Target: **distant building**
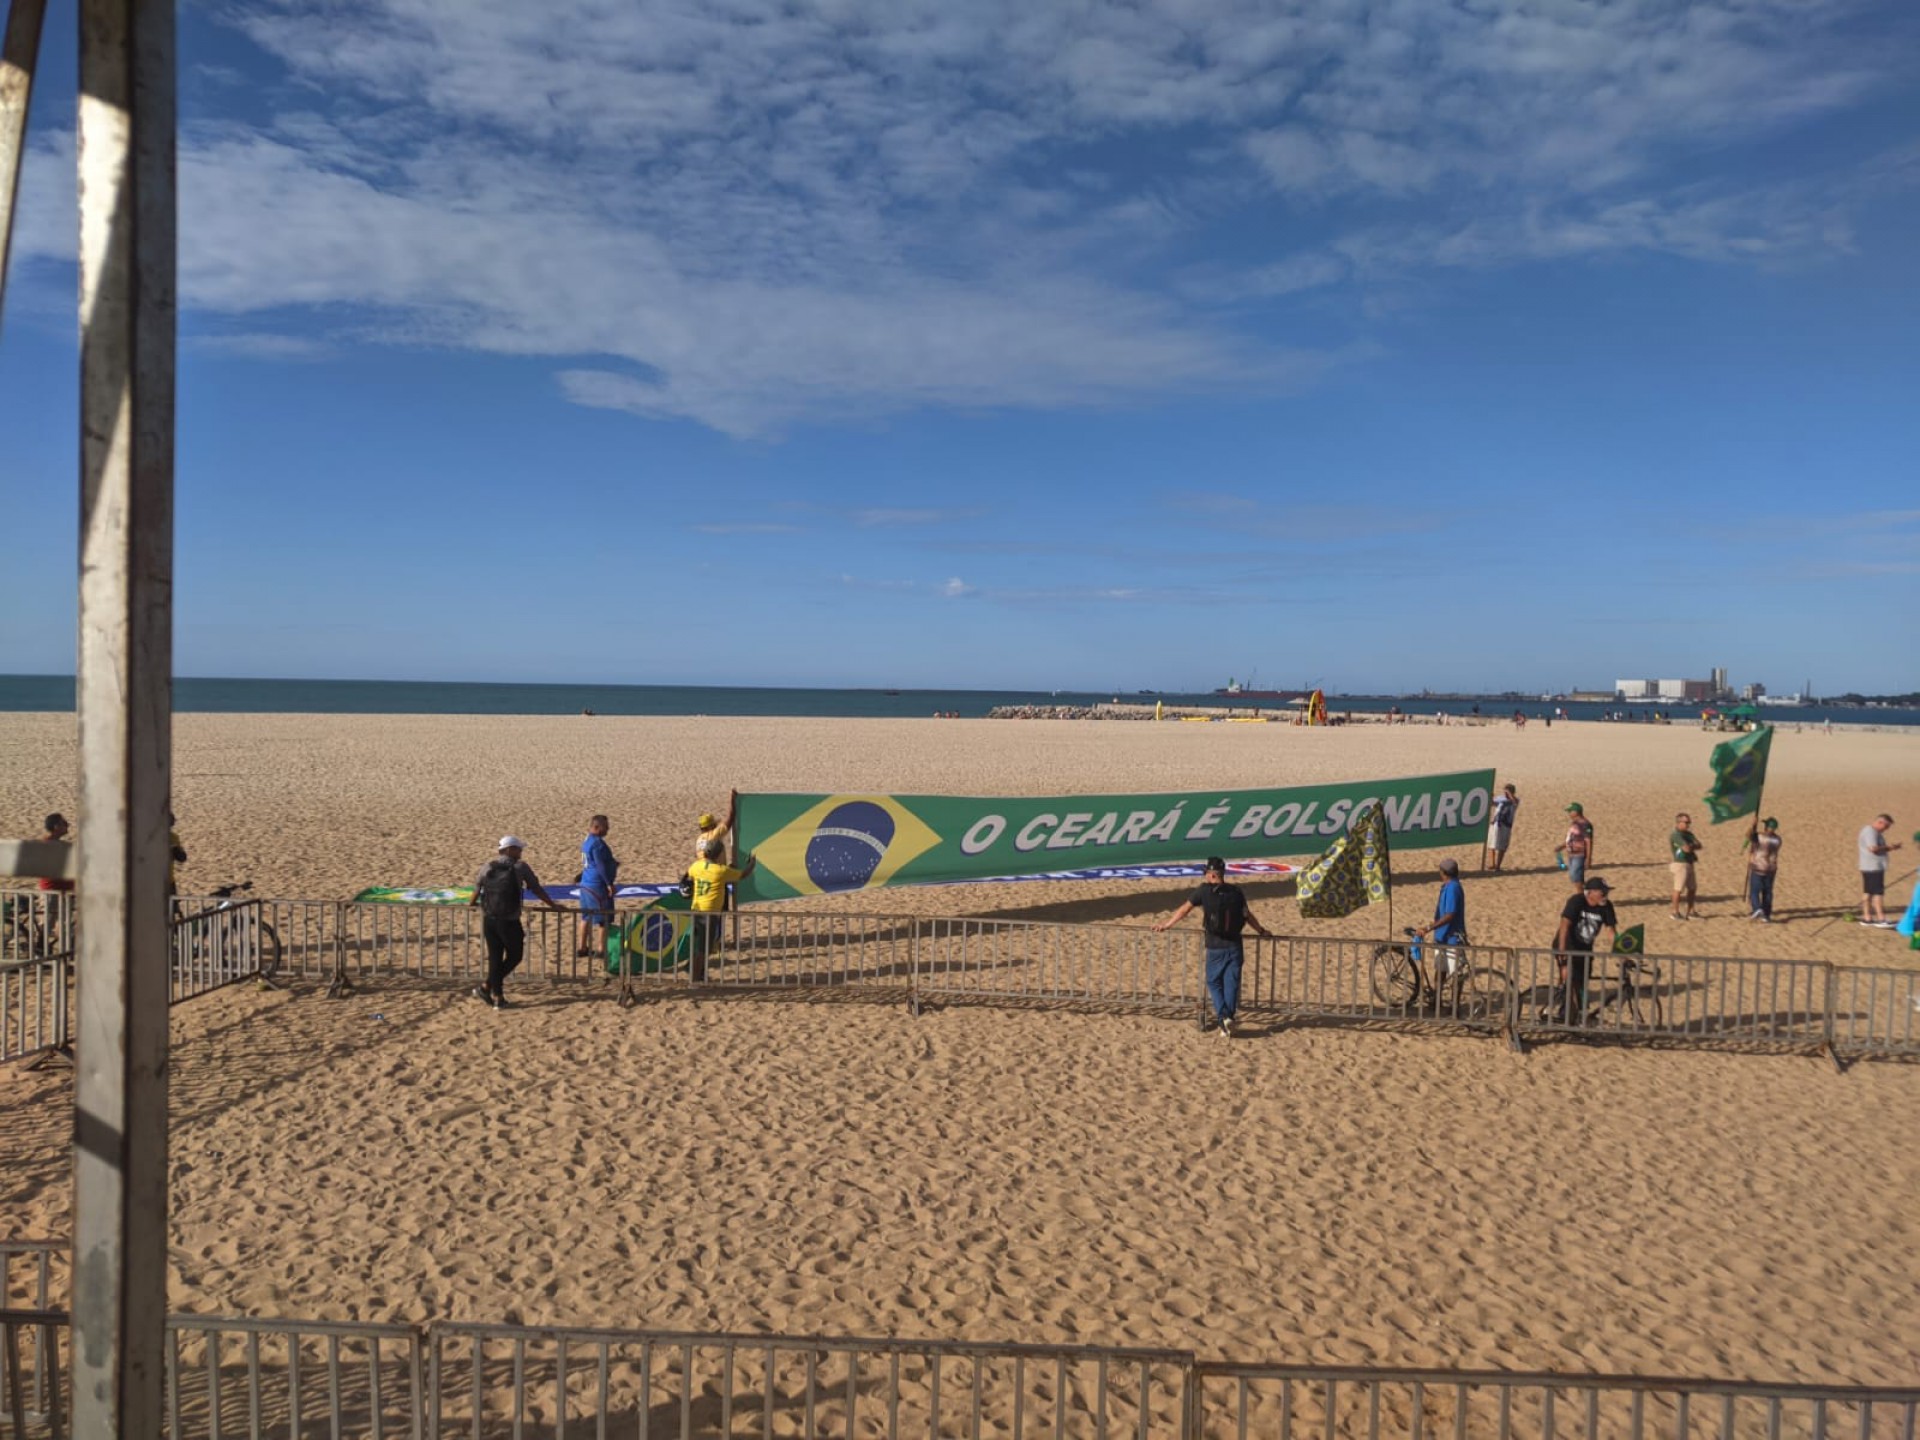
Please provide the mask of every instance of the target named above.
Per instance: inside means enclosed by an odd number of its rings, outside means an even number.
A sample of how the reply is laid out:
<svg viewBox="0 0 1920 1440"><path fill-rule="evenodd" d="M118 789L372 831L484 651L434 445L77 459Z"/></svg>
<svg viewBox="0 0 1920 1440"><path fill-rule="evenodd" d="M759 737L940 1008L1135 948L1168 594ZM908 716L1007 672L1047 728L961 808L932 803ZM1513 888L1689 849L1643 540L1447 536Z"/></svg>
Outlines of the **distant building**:
<svg viewBox="0 0 1920 1440"><path fill-rule="evenodd" d="M1712 698L1717 699L1724 698L1730 694L1727 682L1727 670L1723 667L1715 667L1711 673Z"/></svg>
<svg viewBox="0 0 1920 1440"><path fill-rule="evenodd" d="M1641 700L1651 698L1657 695L1659 682L1647 679L1621 679L1616 681L1615 690L1617 698L1625 700Z"/></svg>
<svg viewBox="0 0 1920 1440"><path fill-rule="evenodd" d="M1571 701L1580 702L1607 703L1612 702L1616 697L1613 693L1601 691L1586 691L1574 690L1568 697Z"/></svg>
<svg viewBox="0 0 1920 1440"><path fill-rule="evenodd" d="M1766 687L1757 681L1742 687L1741 699L1750 703L1759 701L1767 695Z"/></svg>

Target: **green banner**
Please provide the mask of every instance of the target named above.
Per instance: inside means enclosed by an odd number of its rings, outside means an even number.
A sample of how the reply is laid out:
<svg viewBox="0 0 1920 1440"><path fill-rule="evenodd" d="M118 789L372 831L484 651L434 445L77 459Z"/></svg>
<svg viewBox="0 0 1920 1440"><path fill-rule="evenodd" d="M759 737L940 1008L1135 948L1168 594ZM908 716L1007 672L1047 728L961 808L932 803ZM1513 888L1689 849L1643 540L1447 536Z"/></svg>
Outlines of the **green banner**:
<svg viewBox="0 0 1920 1440"><path fill-rule="evenodd" d="M1008 797L904 796L867 794L740 794L736 835L741 852L754 852L759 866L736 887L741 900L779 899L899 885L985 879L1093 867L1169 863L1215 855L1230 859L1319 854L1369 802L1381 802L1394 848L1416 849L1480 844L1495 783L1492 769L1376 781L1270 789L1114 796Z"/></svg>

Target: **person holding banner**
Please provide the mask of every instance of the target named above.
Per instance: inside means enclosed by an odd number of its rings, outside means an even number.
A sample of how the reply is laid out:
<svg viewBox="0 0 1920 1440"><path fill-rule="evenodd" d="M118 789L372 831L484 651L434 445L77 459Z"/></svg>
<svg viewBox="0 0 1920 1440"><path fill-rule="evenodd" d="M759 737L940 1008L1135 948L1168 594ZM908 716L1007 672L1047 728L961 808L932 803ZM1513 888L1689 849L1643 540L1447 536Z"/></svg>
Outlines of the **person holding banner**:
<svg viewBox="0 0 1920 1440"><path fill-rule="evenodd" d="M718 948L722 932L721 914L728 906L728 886L752 873L758 858L750 853L742 867L736 868L723 864L724 843L718 837L700 841L700 856L682 877L694 913L693 980L705 980L707 957Z"/></svg>
<svg viewBox="0 0 1920 1440"><path fill-rule="evenodd" d="M1198 906L1203 912L1205 983L1221 1037L1230 1038L1237 1008L1244 957L1242 933L1250 925L1260 936L1271 934L1251 911L1242 889L1225 881L1226 865L1221 857L1207 857L1203 882L1172 916L1152 927L1162 933L1181 921Z"/></svg>
<svg viewBox="0 0 1920 1440"><path fill-rule="evenodd" d="M576 956L603 958L605 954L605 938L613 916L615 886L619 863L605 840L611 826L606 814L596 814L590 818L588 835L581 842L582 866L578 883L579 918L577 923Z"/></svg>

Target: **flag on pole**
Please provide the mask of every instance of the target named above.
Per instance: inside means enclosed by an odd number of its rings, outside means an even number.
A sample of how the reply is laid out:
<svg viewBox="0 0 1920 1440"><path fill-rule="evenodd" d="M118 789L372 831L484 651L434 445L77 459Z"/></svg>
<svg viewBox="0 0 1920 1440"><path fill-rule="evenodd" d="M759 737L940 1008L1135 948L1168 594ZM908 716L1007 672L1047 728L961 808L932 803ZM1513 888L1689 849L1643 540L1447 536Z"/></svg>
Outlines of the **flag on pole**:
<svg viewBox="0 0 1920 1440"><path fill-rule="evenodd" d="M1717 745L1709 756L1714 778L1710 791L1702 799L1711 811L1711 823L1716 824L1758 811L1773 731L1772 726L1763 726L1755 731Z"/></svg>
<svg viewBox="0 0 1920 1440"><path fill-rule="evenodd" d="M1388 901L1391 885L1388 832L1383 809L1377 802L1361 812L1352 825L1322 856L1298 876L1297 889L1300 915L1307 918L1341 918L1364 906Z"/></svg>
<svg viewBox="0 0 1920 1440"><path fill-rule="evenodd" d="M1613 948L1613 953L1634 955L1644 953L1644 925L1636 925L1617 933Z"/></svg>

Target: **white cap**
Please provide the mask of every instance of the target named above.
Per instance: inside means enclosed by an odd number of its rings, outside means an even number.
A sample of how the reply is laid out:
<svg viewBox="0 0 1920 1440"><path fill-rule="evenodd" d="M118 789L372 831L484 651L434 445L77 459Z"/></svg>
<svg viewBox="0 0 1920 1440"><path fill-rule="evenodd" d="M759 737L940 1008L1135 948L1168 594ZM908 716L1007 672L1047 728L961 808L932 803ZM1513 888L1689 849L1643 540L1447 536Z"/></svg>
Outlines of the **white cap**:
<svg viewBox="0 0 1920 1440"><path fill-rule="evenodd" d="M525 849L525 842L518 837L510 834L501 838L497 848L502 851L511 848Z"/></svg>

